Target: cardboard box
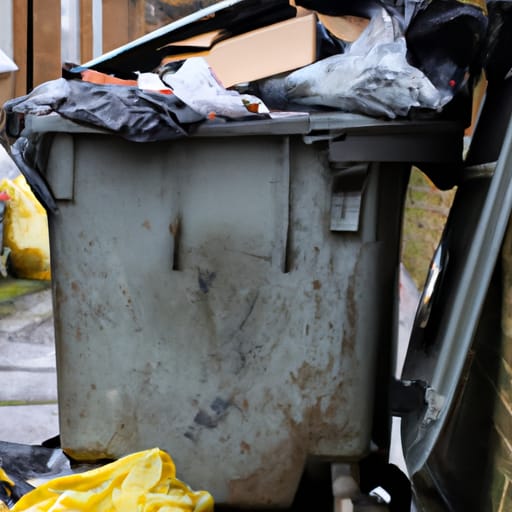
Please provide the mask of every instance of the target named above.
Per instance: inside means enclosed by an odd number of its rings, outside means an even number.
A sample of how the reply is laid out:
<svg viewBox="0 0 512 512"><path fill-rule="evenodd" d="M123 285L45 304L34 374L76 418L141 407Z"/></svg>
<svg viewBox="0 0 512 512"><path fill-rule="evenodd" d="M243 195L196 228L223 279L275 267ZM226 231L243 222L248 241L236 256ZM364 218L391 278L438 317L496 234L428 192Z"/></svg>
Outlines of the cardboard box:
<svg viewBox="0 0 512 512"><path fill-rule="evenodd" d="M315 61L317 57L316 32L316 25L317 19L315 13L304 16L296 17L252 31L215 43L215 38L219 36L219 32L206 34L170 45L177 52L181 46L189 51L168 57L163 61L181 60L193 56L201 56L205 58L220 81L227 88L239 83L248 82L285 72L305 66ZM191 52L191 47L198 50Z"/></svg>

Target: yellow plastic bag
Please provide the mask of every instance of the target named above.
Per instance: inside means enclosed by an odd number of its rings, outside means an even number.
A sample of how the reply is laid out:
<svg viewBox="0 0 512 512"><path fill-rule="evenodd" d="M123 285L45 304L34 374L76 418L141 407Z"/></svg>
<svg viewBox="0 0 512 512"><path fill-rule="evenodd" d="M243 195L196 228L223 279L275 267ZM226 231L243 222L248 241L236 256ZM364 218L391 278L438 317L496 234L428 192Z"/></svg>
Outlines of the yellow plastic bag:
<svg viewBox="0 0 512 512"><path fill-rule="evenodd" d="M31 279L49 280L51 276L50 265L49 232L46 212L32 192L23 175L19 174L14 180L4 179L0 182L0 191L6 191L10 198L6 203L6 209L4 217L4 225L3 246L10 248L10 261L12 270L16 277Z"/></svg>
<svg viewBox="0 0 512 512"><path fill-rule="evenodd" d="M214 504L211 494L205 491L193 491L187 485L176 478L175 466L170 456L165 452L157 448L134 453L102 467L85 472L57 478L49 481L23 496L11 510L15 512L105 512L109 511L130 512L213 512Z"/></svg>

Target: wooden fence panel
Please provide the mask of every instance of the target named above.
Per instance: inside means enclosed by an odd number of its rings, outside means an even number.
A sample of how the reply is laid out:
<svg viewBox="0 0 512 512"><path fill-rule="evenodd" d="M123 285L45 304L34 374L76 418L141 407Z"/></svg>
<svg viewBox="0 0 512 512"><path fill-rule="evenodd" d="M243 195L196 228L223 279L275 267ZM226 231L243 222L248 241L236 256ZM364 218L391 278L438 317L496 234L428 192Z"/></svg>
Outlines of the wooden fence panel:
<svg viewBox="0 0 512 512"><path fill-rule="evenodd" d="M80 62L84 63L92 59L93 55L93 4L93 0L80 0L79 12L80 20Z"/></svg>
<svg viewBox="0 0 512 512"><path fill-rule="evenodd" d="M134 39L144 34L144 0L103 0L102 23L102 33L103 51L107 52L125 44Z"/></svg>
<svg viewBox="0 0 512 512"><path fill-rule="evenodd" d="M19 68L15 78L15 94L20 97L36 86L46 81L55 79L61 76L62 63L61 44L61 0L13 0L13 49L14 59ZM102 51L107 52L139 37L162 25L181 17L205 5L210 5L218 0L136 0L102 0ZM93 0L79 0L80 62L85 63L93 58L94 27L93 16Z"/></svg>
<svg viewBox="0 0 512 512"><path fill-rule="evenodd" d="M14 60L19 68L15 78L15 92L16 96L24 95L34 87L44 82L61 76L61 9L60 0L34 0L30 2L26 0L13 0L13 48Z"/></svg>
<svg viewBox="0 0 512 512"><path fill-rule="evenodd" d="M19 69L15 74L15 96L25 95L27 91L27 34L28 12L26 0L13 0L13 54L14 60Z"/></svg>
<svg viewBox="0 0 512 512"><path fill-rule="evenodd" d="M34 50L33 69L33 87L44 82L61 77L62 62L61 61L61 0L33 0L33 46Z"/></svg>

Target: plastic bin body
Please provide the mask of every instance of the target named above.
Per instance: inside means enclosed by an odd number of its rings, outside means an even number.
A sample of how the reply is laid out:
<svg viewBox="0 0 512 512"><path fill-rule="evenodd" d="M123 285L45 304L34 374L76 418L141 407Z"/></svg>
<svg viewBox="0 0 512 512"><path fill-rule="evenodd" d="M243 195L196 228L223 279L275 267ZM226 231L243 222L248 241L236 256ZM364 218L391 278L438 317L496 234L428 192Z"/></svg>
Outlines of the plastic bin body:
<svg viewBox="0 0 512 512"><path fill-rule="evenodd" d="M402 163L370 164L349 169L329 161L329 142L307 144L301 134L254 134L250 136L201 136L165 143L135 144L112 136L84 134L55 134L46 176L59 202L60 214L51 217L50 226L59 401L62 447L73 457L84 460L114 457L156 445L170 452L177 465L179 476L193 487L210 490L218 503L240 506L284 507L291 503L308 456L330 460L357 460L367 453L371 440L375 385L386 385L377 381L377 357L388 373L388 351L395 327L401 210L410 166Z"/></svg>

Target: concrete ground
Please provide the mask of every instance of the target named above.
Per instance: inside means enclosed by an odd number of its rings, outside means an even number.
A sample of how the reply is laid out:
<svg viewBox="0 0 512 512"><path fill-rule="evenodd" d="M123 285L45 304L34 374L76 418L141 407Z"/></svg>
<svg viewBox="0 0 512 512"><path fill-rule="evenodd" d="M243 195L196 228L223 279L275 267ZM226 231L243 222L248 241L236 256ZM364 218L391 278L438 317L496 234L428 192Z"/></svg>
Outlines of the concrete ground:
<svg viewBox="0 0 512 512"><path fill-rule="evenodd" d="M0 440L30 444L39 444L59 433L58 420L56 372L51 291L48 289L19 297L3 305L0 314Z"/></svg>

